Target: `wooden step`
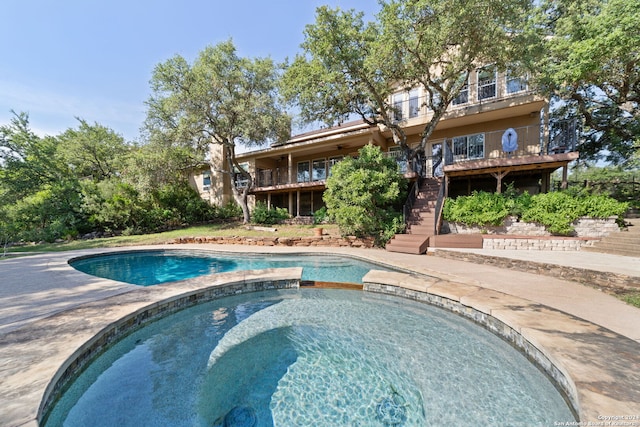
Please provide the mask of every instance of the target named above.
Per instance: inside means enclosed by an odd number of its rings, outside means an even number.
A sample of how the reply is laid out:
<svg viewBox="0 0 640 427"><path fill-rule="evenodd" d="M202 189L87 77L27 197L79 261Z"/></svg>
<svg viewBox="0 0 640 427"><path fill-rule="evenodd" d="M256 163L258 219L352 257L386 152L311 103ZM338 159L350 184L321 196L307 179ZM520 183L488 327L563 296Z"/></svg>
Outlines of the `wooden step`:
<svg viewBox="0 0 640 427"><path fill-rule="evenodd" d="M483 248L483 234L443 234L441 235L432 236L429 240L429 246L437 248Z"/></svg>
<svg viewBox="0 0 640 427"><path fill-rule="evenodd" d="M408 230L406 234L399 234L387 243L386 248L389 251L416 254L421 254L425 253L429 245L429 236L433 233L435 221L435 209L441 182L439 179L427 179L422 184L414 201L408 218L406 218Z"/></svg>
<svg viewBox="0 0 640 427"><path fill-rule="evenodd" d="M429 244L429 235L424 235L398 234L386 244L386 251L414 254L422 254L426 252Z"/></svg>
<svg viewBox="0 0 640 427"><path fill-rule="evenodd" d="M409 234L428 235L434 234L434 226L433 224L427 225L422 225L414 224L416 225L411 225L408 231Z"/></svg>

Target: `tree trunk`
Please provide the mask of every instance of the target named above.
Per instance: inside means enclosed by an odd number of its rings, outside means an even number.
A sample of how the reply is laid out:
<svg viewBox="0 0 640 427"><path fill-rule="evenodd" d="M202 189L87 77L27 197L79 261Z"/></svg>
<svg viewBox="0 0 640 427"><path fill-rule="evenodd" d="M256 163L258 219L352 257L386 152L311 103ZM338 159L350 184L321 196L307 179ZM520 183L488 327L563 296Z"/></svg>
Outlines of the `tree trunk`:
<svg viewBox="0 0 640 427"><path fill-rule="evenodd" d="M236 202L241 207L243 214L243 224L248 224L250 221L250 212L248 206L248 187L243 189L242 193L235 188L235 182L234 184L234 188L233 192L234 198Z"/></svg>
<svg viewBox="0 0 640 427"><path fill-rule="evenodd" d="M237 161L235 157L235 145L227 145L225 152L228 163L231 176L232 192L235 200L241 208L243 213L243 223L246 224L250 222L250 212L248 206L248 193L253 184L253 178L250 173L243 168ZM238 170L241 176L247 179L247 183L246 187L239 190L236 185L236 175L234 172L234 168Z"/></svg>

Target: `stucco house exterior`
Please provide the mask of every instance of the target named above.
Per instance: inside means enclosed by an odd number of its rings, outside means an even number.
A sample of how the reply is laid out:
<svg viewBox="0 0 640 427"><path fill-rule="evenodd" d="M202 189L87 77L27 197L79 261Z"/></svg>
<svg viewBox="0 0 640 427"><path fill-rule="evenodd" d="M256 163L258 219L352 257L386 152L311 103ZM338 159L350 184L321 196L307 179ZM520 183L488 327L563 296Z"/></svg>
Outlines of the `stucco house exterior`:
<svg viewBox="0 0 640 427"><path fill-rule="evenodd" d="M286 142L238 155L238 160L248 168L255 181L250 191L250 205L260 201L270 206L286 208L293 217L310 216L324 205L322 199L326 179L333 165L346 156L355 156L360 147L373 143L398 161L400 172L415 180L419 175L425 178L441 177L447 196L468 194L473 190L501 191L507 183L513 182L516 188L534 193L548 191L551 173L577 159L575 124L563 123L553 128L548 124L548 103L543 97L530 90L524 80L507 72L498 72L494 67L484 67L472 72L466 85L439 122L426 148L426 156L413 165L406 161L400 148L393 143L390 131L382 126L370 126L360 120L293 136ZM421 132L432 114L425 102L426 90L416 89L394 93L390 101L396 111L395 116L406 132L410 144L418 144ZM195 171L191 178L192 184L204 198L216 204L224 204L232 199L230 174L224 168L222 146L211 144L211 160L220 167Z"/></svg>

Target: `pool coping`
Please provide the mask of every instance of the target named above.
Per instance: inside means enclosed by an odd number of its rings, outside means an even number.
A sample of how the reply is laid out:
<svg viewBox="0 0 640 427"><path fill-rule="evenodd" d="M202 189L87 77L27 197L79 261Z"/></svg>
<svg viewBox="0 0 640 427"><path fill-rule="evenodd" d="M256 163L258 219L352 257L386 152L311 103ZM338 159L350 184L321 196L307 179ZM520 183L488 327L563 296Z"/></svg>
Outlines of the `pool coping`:
<svg viewBox="0 0 640 427"><path fill-rule="evenodd" d="M372 271L363 278L365 291L387 294L422 302L448 310L478 323L516 347L548 375L565 396L582 425L611 421L627 421L634 426L640 425L640 371L640 343L579 318L528 300L479 286L427 278L423 276L392 272ZM572 420L556 420L564 425ZM607 357L613 354L617 357Z"/></svg>
<svg viewBox="0 0 640 427"><path fill-rule="evenodd" d="M581 422L600 422L610 417L640 417L640 344L587 321L534 302L496 291L442 277L430 277L420 274L372 271L365 278L365 291L384 292L441 306L484 325L518 347L549 374L565 392ZM92 345L97 352L117 336L111 333L119 328L132 330L146 321L213 296L226 286L232 292L242 292L245 286L271 286L278 281L290 287L299 282L302 272L294 268L228 273L149 287L126 288L121 293L85 303L34 321L0 336L0 361L4 366L0 393L3 410L0 416L0 424L12 426L36 426L59 380L74 363L75 356L89 361L92 356L86 352ZM356 255L351 258L370 260ZM324 251L316 254L334 255ZM640 418L626 418L637 422Z"/></svg>

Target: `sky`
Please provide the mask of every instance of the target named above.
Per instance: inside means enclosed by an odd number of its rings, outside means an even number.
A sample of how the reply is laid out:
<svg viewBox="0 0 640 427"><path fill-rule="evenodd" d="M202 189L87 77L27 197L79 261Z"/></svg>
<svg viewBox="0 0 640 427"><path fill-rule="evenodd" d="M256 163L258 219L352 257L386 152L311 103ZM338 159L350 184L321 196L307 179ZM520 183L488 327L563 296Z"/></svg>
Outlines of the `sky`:
<svg viewBox="0 0 640 427"><path fill-rule="evenodd" d="M8 124L13 116L11 111L28 113L31 130L41 136L56 135L79 125L77 118L111 128L129 141L140 141L140 133L146 114L145 102L151 95L149 82L155 66L178 54L191 63L206 46L232 39L240 56L253 58L269 56L278 62L299 52L305 26L314 22L316 7L323 5L365 11L372 16L378 9L377 0L72 0L3 0L0 12L0 126Z"/></svg>

